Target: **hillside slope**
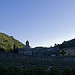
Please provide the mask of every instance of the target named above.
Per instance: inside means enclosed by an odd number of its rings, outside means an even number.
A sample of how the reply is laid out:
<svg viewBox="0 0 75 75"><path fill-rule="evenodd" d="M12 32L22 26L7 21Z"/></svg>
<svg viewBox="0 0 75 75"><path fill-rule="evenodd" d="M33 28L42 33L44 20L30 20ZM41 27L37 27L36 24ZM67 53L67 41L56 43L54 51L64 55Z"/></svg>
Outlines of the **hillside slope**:
<svg viewBox="0 0 75 75"><path fill-rule="evenodd" d="M15 43L16 47L20 48L24 47L24 44L17 40L12 36L9 36L4 33L0 33L0 48L2 48L6 50L7 51L8 51L12 49L13 51L13 46Z"/></svg>
<svg viewBox="0 0 75 75"><path fill-rule="evenodd" d="M60 49L65 48L75 47L75 39L73 39L71 40L65 41L61 44L56 45L60 48Z"/></svg>

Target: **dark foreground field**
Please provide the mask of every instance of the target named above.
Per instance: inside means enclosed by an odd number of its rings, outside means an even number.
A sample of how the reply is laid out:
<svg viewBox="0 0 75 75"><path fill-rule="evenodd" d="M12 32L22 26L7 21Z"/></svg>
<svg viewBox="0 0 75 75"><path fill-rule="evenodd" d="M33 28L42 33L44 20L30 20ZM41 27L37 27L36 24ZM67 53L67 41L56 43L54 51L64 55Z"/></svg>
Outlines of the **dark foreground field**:
<svg viewBox="0 0 75 75"><path fill-rule="evenodd" d="M65 67L71 67L75 66L75 57L57 57L43 56L26 56L22 54L6 53L0 53L0 64L2 64L6 67L9 67L7 66L12 65L20 67L21 67L23 64L24 68L38 67L38 66L41 67L48 68L49 66L53 66L53 65L59 68L60 69L64 68Z"/></svg>
<svg viewBox="0 0 75 75"><path fill-rule="evenodd" d="M6 75L4 74L9 75L75 75L75 57L63 57L57 56L59 57L44 56L26 56L22 54L7 53L0 53L0 75Z"/></svg>

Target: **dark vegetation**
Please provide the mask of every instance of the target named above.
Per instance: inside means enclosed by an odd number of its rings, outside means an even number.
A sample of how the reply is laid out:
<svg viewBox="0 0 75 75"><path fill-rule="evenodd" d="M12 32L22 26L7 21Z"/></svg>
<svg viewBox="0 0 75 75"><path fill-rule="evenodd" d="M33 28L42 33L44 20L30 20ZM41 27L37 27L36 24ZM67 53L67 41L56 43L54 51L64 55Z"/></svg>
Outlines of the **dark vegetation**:
<svg viewBox="0 0 75 75"><path fill-rule="evenodd" d="M9 36L3 33L0 33L0 51L9 51L9 52L14 50L14 43L15 45L16 50L18 48L23 48L24 46L24 44L17 40L12 36Z"/></svg>
<svg viewBox="0 0 75 75"><path fill-rule="evenodd" d="M0 65L0 75L75 75L75 67L69 68L70 67L66 67L61 70L54 66L52 66L49 70L45 68L39 67L25 68L23 68L11 65L5 68L3 65Z"/></svg>
<svg viewBox="0 0 75 75"><path fill-rule="evenodd" d="M8 65L12 65L16 66L21 67L21 65L25 68L39 67L42 67L47 69L49 66L53 66L53 65L57 67L62 70L63 68L68 67L73 68L71 67L75 66L75 59L74 61L75 57L48 57L46 56L47 57L34 56L36 57L32 56L26 56L22 54L20 55L21 54L9 53L0 53L0 64L2 64L6 67L10 66ZM44 59L43 60L43 58L44 58ZM48 59L47 60L47 58L48 58Z"/></svg>
<svg viewBox="0 0 75 75"><path fill-rule="evenodd" d="M54 45L60 48L58 49L66 48L75 47L75 39L71 39L73 40L65 41L61 44L56 44Z"/></svg>

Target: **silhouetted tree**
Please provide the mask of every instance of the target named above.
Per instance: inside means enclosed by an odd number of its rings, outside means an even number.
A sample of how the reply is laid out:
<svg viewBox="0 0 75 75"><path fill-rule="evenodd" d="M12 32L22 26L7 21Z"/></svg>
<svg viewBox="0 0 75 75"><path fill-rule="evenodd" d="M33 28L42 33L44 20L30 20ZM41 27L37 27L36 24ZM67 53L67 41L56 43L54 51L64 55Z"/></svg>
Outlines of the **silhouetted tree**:
<svg viewBox="0 0 75 75"><path fill-rule="evenodd" d="M14 54L16 51L16 45L14 43L13 50Z"/></svg>
<svg viewBox="0 0 75 75"><path fill-rule="evenodd" d="M4 75L5 73L5 69L3 65L1 63L0 66L0 75Z"/></svg>
<svg viewBox="0 0 75 75"><path fill-rule="evenodd" d="M72 74L75 75L75 67L72 67Z"/></svg>
<svg viewBox="0 0 75 75"><path fill-rule="evenodd" d="M60 54L62 54L63 57L66 53L63 49Z"/></svg>
<svg viewBox="0 0 75 75"><path fill-rule="evenodd" d="M44 68L38 67L36 70L36 75L46 75L46 70Z"/></svg>
<svg viewBox="0 0 75 75"><path fill-rule="evenodd" d="M55 43L54 47L56 47L58 45Z"/></svg>
<svg viewBox="0 0 75 75"><path fill-rule="evenodd" d="M63 69L63 75L72 75L72 70L69 68L67 67Z"/></svg>
<svg viewBox="0 0 75 75"><path fill-rule="evenodd" d="M14 44L13 48L13 52L16 53L18 53L18 47Z"/></svg>
<svg viewBox="0 0 75 75"><path fill-rule="evenodd" d="M54 66L53 66L50 68L49 75L59 75L59 69Z"/></svg>
<svg viewBox="0 0 75 75"><path fill-rule="evenodd" d="M16 53L18 53L18 46L16 49Z"/></svg>

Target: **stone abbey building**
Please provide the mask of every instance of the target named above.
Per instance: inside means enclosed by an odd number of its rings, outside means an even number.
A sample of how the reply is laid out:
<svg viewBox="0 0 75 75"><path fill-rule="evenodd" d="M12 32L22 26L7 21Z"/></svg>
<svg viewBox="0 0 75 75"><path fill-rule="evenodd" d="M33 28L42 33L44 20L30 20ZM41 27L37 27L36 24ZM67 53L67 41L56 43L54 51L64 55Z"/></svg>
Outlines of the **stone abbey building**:
<svg viewBox="0 0 75 75"><path fill-rule="evenodd" d="M29 44L29 41L26 41L26 44L24 48L20 48L18 49L18 53L22 53L23 54L28 55L41 56L59 56L59 48L55 47L49 48L43 47L39 47L31 48Z"/></svg>

